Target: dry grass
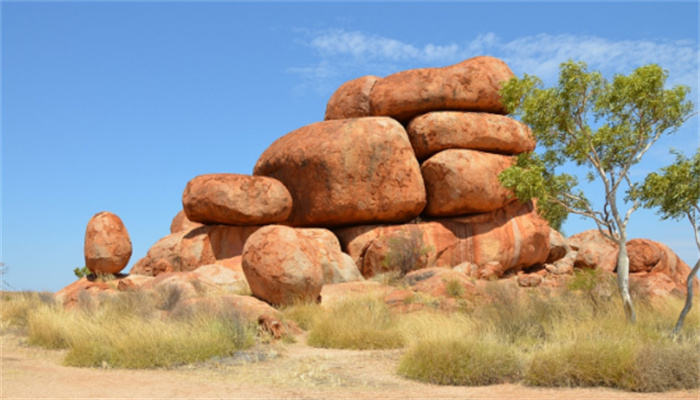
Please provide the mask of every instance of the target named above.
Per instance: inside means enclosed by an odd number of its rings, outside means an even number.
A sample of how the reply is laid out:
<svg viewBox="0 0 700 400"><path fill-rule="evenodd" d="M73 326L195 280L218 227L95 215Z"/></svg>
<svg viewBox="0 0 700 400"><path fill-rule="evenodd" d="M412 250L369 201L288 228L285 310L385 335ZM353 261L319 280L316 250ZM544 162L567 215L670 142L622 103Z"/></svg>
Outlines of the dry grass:
<svg viewBox="0 0 700 400"><path fill-rule="evenodd" d="M72 366L93 366L131 368L165 367L201 361L217 356L226 356L252 345L255 339L255 327L244 322L235 314L229 311L201 312L194 315L189 314L175 318L161 318L160 310L164 304L169 308L176 303L171 296L161 299L137 292L133 292L103 299L99 307L87 300L81 301L78 310L66 310L56 305L43 305L29 312L27 318L28 344L55 349L68 349L64 364Z"/></svg>

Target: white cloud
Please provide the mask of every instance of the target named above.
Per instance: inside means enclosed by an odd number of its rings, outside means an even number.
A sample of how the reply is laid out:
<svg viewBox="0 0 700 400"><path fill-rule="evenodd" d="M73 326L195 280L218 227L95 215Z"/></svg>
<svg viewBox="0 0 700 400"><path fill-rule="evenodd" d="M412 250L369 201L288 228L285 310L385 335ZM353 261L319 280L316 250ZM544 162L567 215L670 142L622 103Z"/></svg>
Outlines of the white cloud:
<svg viewBox="0 0 700 400"><path fill-rule="evenodd" d="M490 55L503 59L519 77L526 73L540 77L547 83L554 83L558 74L559 65L569 59L585 61L591 70L599 70L609 77L616 73L629 74L634 68L651 63L657 63L669 71L669 85L683 84L691 87L694 94L698 94L698 41L636 40L616 41L600 37L563 34L556 35L542 34L503 41L494 33L485 33L459 44L453 43L431 43L421 46L392 38L355 31L336 30L306 33L309 37L303 42L317 53L320 58L315 66L289 69L288 72L300 74L306 86L313 86L318 93L340 85L346 80L369 74L382 76L401 70L411 68L444 66L478 55Z"/></svg>

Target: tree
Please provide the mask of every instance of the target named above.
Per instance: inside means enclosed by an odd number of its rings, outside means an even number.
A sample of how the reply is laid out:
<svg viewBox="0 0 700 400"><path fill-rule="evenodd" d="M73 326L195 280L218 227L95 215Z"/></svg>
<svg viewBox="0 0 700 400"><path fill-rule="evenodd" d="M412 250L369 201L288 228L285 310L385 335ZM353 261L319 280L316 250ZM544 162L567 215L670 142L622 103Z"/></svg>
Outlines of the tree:
<svg viewBox="0 0 700 400"><path fill-rule="evenodd" d="M569 212L592 219L601 233L619 246L617 262L617 281L628 321L634 322L636 318L629 290L629 259L626 248L627 226L631 215L640 205L639 199L630 196L638 185L631 180L630 170L662 135L675 132L687 119L694 106L686 98L689 88L682 86L664 89L668 73L655 64L639 67L628 76L616 75L612 82L607 81L599 71L589 72L585 63L570 61L560 64L560 74L557 86L544 89L541 79L526 74L522 79L516 77L505 83L501 92L503 104L531 128L539 146L545 148L541 154L530 153L519 156L516 165L503 172L499 177L503 185L512 189L520 200L536 198L545 215L558 216L560 224ZM578 180L570 174L558 174L556 169L567 166L585 168L589 182L600 180L603 189L602 206L597 208L577 187ZM621 208L626 204L630 206L625 210Z"/></svg>
<svg viewBox="0 0 700 400"><path fill-rule="evenodd" d="M647 176L637 195L641 199L643 208L657 208L662 219L673 219L678 220L687 217L693 229L696 244L700 253L700 150L699 148L691 160L676 152L676 158L675 163L661 169L661 173L652 173ZM698 259L687 278L687 292L685 304L672 334L676 336L682 328L686 316L692 307L693 291L693 279L700 268L700 259Z"/></svg>

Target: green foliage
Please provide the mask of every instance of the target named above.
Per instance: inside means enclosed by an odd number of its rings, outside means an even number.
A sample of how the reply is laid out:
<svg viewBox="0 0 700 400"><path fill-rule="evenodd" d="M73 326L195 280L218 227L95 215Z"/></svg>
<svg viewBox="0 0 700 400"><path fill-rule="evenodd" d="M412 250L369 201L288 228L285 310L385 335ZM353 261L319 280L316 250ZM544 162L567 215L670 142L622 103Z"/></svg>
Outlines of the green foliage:
<svg viewBox="0 0 700 400"><path fill-rule="evenodd" d="M628 76L616 75L610 83L597 71L589 72L585 63L569 61L560 65L560 76L557 86L544 89L540 79L526 74L522 79L513 78L505 84L501 92L505 106L531 128L542 151L539 155L524 155L519 157L517 165L501 174L501 180L505 187L512 188L520 200L539 199L543 214L555 227L560 225L567 212L574 212L594 219L599 226L615 236L625 232L627 222L617 208L617 194L621 184L626 184L628 194L634 191L636 186L630 179L629 170L662 134L670 134L679 128L691 113L694 105L686 99L689 89L683 85L664 90L668 72L653 64L638 68ZM571 176L557 174L556 169L568 163L586 168L588 180L601 179L605 190L603 210L592 210L590 202L582 192L574 190L578 182Z"/></svg>
<svg viewBox="0 0 700 400"><path fill-rule="evenodd" d="M75 268L73 271L76 277L79 278L80 278L91 275L92 274L90 270L85 266L81 267L83 268Z"/></svg>
<svg viewBox="0 0 700 400"><path fill-rule="evenodd" d="M399 271L402 276L418 268L421 262L432 250L431 246L425 246L423 239L423 234L420 229L411 227L404 231L399 232L388 239L389 250L384 258L382 267L388 271Z"/></svg>
<svg viewBox="0 0 700 400"><path fill-rule="evenodd" d="M700 149L698 149L693 157L689 159L679 153L675 153L676 157L675 163L661 169L661 173L654 172L648 175L640 189L635 195L641 198L643 206L649 208L657 208L662 219L680 219L687 216L696 221L696 227L700 225L697 222L700 217Z"/></svg>

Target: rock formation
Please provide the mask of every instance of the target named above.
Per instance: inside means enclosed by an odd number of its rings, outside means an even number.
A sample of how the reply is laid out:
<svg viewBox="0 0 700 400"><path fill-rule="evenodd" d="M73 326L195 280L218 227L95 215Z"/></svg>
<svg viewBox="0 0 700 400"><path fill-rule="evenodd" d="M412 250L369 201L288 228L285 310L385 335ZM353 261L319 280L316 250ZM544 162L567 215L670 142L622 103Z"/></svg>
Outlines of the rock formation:
<svg viewBox="0 0 700 400"><path fill-rule="evenodd" d="M576 268L598 268L614 274L617 247L594 230L565 239L538 215L534 202L520 203L499 183L498 174L513 163L515 155L535 149L535 142L528 126L506 116L499 94L500 85L514 75L502 61L491 57L476 57L448 67L403 71L386 77L366 76L345 83L330 98L323 121L304 126L278 138L259 158L251 176L219 173L197 176L186 185L182 198L183 209L173 219L169 234L157 242L133 267L129 277L119 277L116 285L104 285L89 279L80 280L59 292L65 304L75 302L80 291L92 293L126 290L159 290L165 285L175 285L195 303L201 292L232 293L227 304L239 305L273 326L276 313L256 300L236 296L249 287L254 297L276 306L302 301L317 301L325 292L330 299L371 288L387 293L386 302L405 305L405 298L422 292L439 297L460 292L463 300L479 295L480 281L506 279L512 287L561 286ZM653 294L684 293L688 267L664 244L634 239L629 245L631 276ZM125 266L132 251L125 228L116 215L106 213L95 216L88 225L85 245L86 265L94 272L117 273ZM363 280L387 272L405 273L409 288L401 291Z"/></svg>

